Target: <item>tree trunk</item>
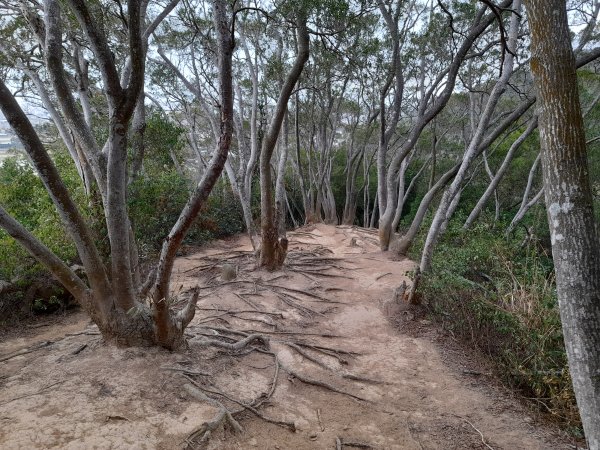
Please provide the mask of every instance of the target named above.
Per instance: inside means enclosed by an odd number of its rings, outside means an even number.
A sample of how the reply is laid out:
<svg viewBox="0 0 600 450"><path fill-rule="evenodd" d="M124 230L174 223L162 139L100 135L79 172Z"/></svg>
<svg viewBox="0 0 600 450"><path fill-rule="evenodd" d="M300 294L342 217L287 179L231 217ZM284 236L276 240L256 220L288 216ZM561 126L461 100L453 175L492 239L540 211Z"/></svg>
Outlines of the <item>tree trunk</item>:
<svg viewBox="0 0 600 450"><path fill-rule="evenodd" d="M452 183L443 195L429 230L423 250L420 266L421 272L427 272L430 268L433 252L445 222L451 217L458 202L462 185L473 160L478 156L480 145L483 140L485 131L488 126L495 108L507 85L513 70L514 57L520 23L521 0L514 0L512 4L513 12L510 24L509 36L507 44L508 50L502 65L502 72L489 97L484 110L480 117L476 131L471 139L458 172Z"/></svg>
<svg viewBox="0 0 600 450"><path fill-rule="evenodd" d="M576 69L567 17L565 0L548 0L544 2L525 0L531 32L531 67L539 101L541 146L545 196L556 275L557 291L565 343L573 385L589 449L600 450L600 238L595 220L584 129L579 98Z"/></svg>
<svg viewBox="0 0 600 450"><path fill-rule="evenodd" d="M530 124L526 130L522 133L520 137L515 140L511 146L503 162L484 193L468 217L463 227L465 229L470 228L473 223L477 218L493 192L497 192L496 189L502 178L508 169L516 151L527 138L537 127L537 117Z"/></svg>
<svg viewBox="0 0 600 450"><path fill-rule="evenodd" d="M309 55L309 36L304 13L299 11L297 21L297 29L298 51L295 62L288 75L281 90L274 114L266 136L264 138L260 158L261 211L261 244L259 265L269 270L277 270L283 265L287 252L287 239L279 239L277 223L276 222L277 216L274 204L271 167L271 160L287 107L288 101L308 59ZM278 208L283 208L283 205L277 205Z"/></svg>
<svg viewBox="0 0 600 450"><path fill-rule="evenodd" d="M506 235L510 234L516 225L525 215L528 210L540 199L543 192L543 186L530 202L529 200L529 195L531 191L536 171L540 161L541 161L541 153L539 153L531 167L528 178L527 184L523 194L522 200L518 211L515 215L506 231Z"/></svg>
<svg viewBox="0 0 600 450"><path fill-rule="evenodd" d="M410 248L418 232L428 210L436 195L452 178L458 171L460 165L458 164L442 175L440 178L426 194L421 201L417 211L409 229L402 237L392 244L391 250L399 256L404 256Z"/></svg>

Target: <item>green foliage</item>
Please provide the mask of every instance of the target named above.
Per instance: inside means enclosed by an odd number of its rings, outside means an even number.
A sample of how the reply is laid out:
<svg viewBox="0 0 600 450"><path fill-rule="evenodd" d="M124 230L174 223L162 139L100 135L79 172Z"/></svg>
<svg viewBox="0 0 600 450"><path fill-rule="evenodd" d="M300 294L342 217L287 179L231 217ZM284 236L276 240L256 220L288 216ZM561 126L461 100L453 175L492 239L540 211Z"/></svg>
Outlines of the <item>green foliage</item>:
<svg viewBox="0 0 600 450"><path fill-rule="evenodd" d="M5 160L0 168L0 204L14 217L54 252L57 256L67 261L73 261L76 255L75 248L67 237L54 207L41 182L27 161L20 158L10 158ZM26 283L42 271L41 267L11 238L4 232L0 230L0 279L9 280L17 279L22 283ZM57 164L65 179L68 186L77 175L74 169L70 171L63 154L57 154Z"/></svg>
<svg viewBox="0 0 600 450"><path fill-rule="evenodd" d="M130 186L129 201L129 210L141 256L147 258L159 251L163 241L176 221L191 193L192 185L184 178L174 170L168 170L149 178L139 178ZM215 238L219 238L243 231L243 216L237 199L230 190L220 194L215 192L220 188L216 187L184 241L188 244L200 244Z"/></svg>
<svg viewBox="0 0 600 450"><path fill-rule="evenodd" d="M538 241L522 240L528 236L519 232L512 238L506 239L483 220L473 229L466 231L461 227L465 217L458 217L450 226L437 248L433 261L432 271L422 278L421 290L425 302L436 319L455 336L462 338L489 355L497 366L502 377L543 409L549 411L562 423L577 431L580 423L568 369L557 302L552 261ZM415 258L420 252L423 244L423 235L412 251Z"/></svg>
<svg viewBox="0 0 600 450"><path fill-rule="evenodd" d="M160 113L154 113L147 118L144 139L145 148L144 171L150 176L156 176L160 178L165 169L169 170L175 167L171 154L179 161L183 158L184 146L183 134L185 130L166 119Z"/></svg>

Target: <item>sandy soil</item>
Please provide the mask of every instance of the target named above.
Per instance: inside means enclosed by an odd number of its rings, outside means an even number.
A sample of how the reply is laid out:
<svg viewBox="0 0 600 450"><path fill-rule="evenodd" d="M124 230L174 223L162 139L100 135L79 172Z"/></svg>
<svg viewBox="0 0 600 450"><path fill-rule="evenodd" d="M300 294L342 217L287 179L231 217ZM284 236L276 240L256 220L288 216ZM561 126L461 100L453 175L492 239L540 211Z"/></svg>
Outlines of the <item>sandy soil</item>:
<svg viewBox="0 0 600 450"><path fill-rule="evenodd" d="M364 229L321 225L301 228L289 235L291 249L286 269L272 274L255 270L246 237L219 242L177 260L173 285L182 298L198 283L202 289L198 312L189 330L190 348L173 353L158 349L123 349L104 344L95 327L80 313L70 315L56 323L25 330L0 343L0 449L185 449L187 436L215 415L217 408L190 395L184 385L194 382L205 389L217 391L241 402L250 402L271 390L275 371L279 367L274 393L261 407L259 412L270 419L295 423L296 432L265 421L246 411L236 416L244 430L240 433L221 428L213 432L209 442L188 448L235 449L321 449L352 448L353 443L376 449L555 449L572 447L555 431L542 424L488 376L461 369L460 352L447 352L435 337L439 332L425 320L415 319L426 332L419 335L398 330L384 314L382 306L413 267L411 261L392 261L377 249L376 236ZM244 336L231 334L224 329L260 332L270 337L270 350L277 355L277 365L272 354L249 349L233 352L200 346L197 342L207 335L230 342ZM238 277L230 283L220 280L220 266L226 262L237 267ZM219 395L213 396L231 410L240 406ZM302 381L317 380L337 389L340 393ZM347 375L370 379L362 382Z"/></svg>

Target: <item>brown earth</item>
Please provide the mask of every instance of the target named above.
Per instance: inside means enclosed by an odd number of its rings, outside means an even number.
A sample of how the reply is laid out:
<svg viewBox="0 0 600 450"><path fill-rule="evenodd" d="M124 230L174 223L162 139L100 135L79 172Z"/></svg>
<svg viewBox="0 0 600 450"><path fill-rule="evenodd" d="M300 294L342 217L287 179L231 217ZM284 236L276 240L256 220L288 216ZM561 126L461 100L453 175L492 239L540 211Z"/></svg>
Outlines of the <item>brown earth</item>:
<svg viewBox="0 0 600 450"><path fill-rule="evenodd" d="M399 312L396 322L409 321L420 333L402 332L385 317L382 307L414 266L410 260L392 261L377 249L376 236L365 229L319 225L290 232L290 254L284 271L271 273L255 270L248 240L244 236L219 242L177 261L173 284L182 299L198 283L202 289L197 314L189 330L189 348L174 354L160 349L119 348L103 343L96 329L82 313L73 314L47 326L24 329L0 343L0 449L156 449L203 448L218 449L332 449L341 448L410 449L552 449L574 448L558 432L543 424L481 369L472 369L472 361L460 361L462 352L444 345L441 331L408 310ZM260 397L264 402L258 412L270 419L295 423L296 432L264 420L247 411L236 415L244 431L240 433L221 427L213 432L207 444L186 444L186 437L215 415L218 408L189 394L190 379L205 390L222 393L212 396L232 411L240 407L222 395L248 403ZM245 337L252 330L270 337L269 352L259 341L236 352L201 345L203 336L228 342ZM219 268L226 262L238 268L238 277L230 282L221 282ZM321 381L321 387L304 381ZM264 395L276 387L270 399ZM226 329L246 332L235 335Z"/></svg>

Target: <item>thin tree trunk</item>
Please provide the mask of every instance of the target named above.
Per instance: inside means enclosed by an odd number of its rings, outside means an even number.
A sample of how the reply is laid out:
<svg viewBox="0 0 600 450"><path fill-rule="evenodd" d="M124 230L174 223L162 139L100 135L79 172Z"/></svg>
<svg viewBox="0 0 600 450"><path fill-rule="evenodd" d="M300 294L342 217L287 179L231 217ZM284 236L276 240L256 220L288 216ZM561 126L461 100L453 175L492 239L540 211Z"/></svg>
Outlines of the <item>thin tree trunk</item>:
<svg viewBox="0 0 600 450"><path fill-rule="evenodd" d="M538 201L541 196L543 192L543 186L540 190L536 195L533 200L529 201L529 195L532 188L535 175L538 166L541 160L541 154L540 152L534 161L529 172L527 184L523 194L523 197L519 209L510 224L506 231L506 235L510 234L516 225L525 215L528 210Z"/></svg>
<svg viewBox="0 0 600 450"><path fill-rule="evenodd" d="M439 180L434 185L425 195L421 201L416 214L407 232L398 240L393 243L392 248L393 252L400 256L406 255L414 240L420 228L428 210L437 193L455 176L459 169L460 165L459 163L441 176Z"/></svg>
<svg viewBox="0 0 600 450"><path fill-rule="evenodd" d="M404 206L409 194L410 194L416 185L417 181L426 168L431 159L430 157L423 165L411 180L408 187L404 190L404 180L402 180L401 190L399 186L398 204L397 208L392 225L393 232L396 232L401 218ZM404 179L404 173L402 177Z"/></svg>
<svg viewBox="0 0 600 450"><path fill-rule="evenodd" d="M213 0L214 23L217 35L219 74L219 87L221 107L221 131L217 148L202 178L186 204L179 217L163 244L156 273L153 291L151 295L155 309L155 318L159 342L168 347L178 345L176 341L181 339L182 327L177 334L177 321L169 310L169 291L171 274L177 251L180 245L221 174L225 164L231 143L233 131L233 95L232 72L233 38L231 34L231 24L226 15L226 4L217 0ZM194 318L192 314L184 320L188 321Z"/></svg>
<svg viewBox="0 0 600 450"><path fill-rule="evenodd" d="M420 269L422 273L426 272L430 269L432 255L443 223L451 216L459 200L455 197L460 195L461 186L472 162L478 154L479 148L490 120L498 102L505 89L513 70L514 56L520 23L521 0L514 0L512 4L513 12L511 19L507 46L509 50L506 55L502 67L502 73L489 96L486 106L479 120L477 129L464 156L458 173L450 186L444 193L441 200L428 233L421 258Z"/></svg>
<svg viewBox="0 0 600 450"><path fill-rule="evenodd" d="M259 265L270 270L277 270L283 265L287 252L287 239L279 239L276 221L276 213L272 190L272 176L270 163L287 107L288 101L308 59L309 55L309 36L304 13L299 10L297 20L297 31L298 51L295 62L288 75L281 90L272 120L267 133L264 139L260 156L261 211L261 248ZM282 204L277 207L282 208Z"/></svg>
<svg viewBox="0 0 600 450"><path fill-rule="evenodd" d="M417 113L417 118L406 140L389 164L386 181L386 188L387 196L386 201L387 207L385 211L381 211L381 216L379 222L379 234L380 246L382 250L388 250L391 237L391 228L397 202L396 178L402 162L415 147L423 130L440 112L447 104L453 93L459 70L468 52L476 40L496 18L493 14L484 17L485 7L478 11L473 25L453 59L448 69L440 74L420 101ZM440 95L435 94L443 80L446 84ZM506 0L498 6L505 7L511 4L511 0ZM434 97L435 99L430 106L428 101Z"/></svg>
<svg viewBox="0 0 600 450"><path fill-rule="evenodd" d="M530 123L528 127L513 143L509 149L502 164L488 186L486 190L468 217L463 227L466 229L470 228L473 223L477 218L493 192L496 192L496 189L509 167L511 163L516 151L529 136L537 127L537 118L534 118Z"/></svg>

